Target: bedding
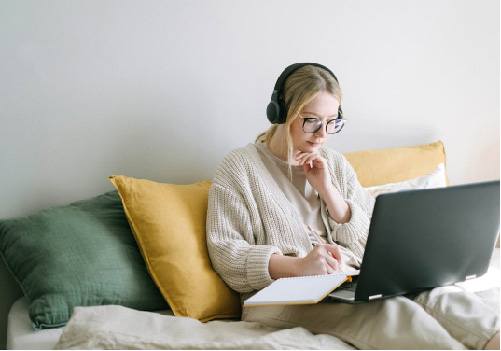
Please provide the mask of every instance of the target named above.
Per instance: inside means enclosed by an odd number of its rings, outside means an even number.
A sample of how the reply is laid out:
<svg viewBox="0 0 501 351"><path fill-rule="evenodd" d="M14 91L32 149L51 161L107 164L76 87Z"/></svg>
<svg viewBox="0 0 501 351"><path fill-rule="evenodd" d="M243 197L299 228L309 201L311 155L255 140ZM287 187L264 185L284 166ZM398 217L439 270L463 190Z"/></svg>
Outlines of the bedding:
<svg viewBox="0 0 501 351"><path fill-rule="evenodd" d="M9 313L8 318L7 343L7 349L12 350L28 350L53 349L58 342L64 328L57 328L37 330L33 330L30 319L28 309L28 302L26 298L22 297L14 303Z"/></svg>
<svg viewBox="0 0 501 351"><path fill-rule="evenodd" d="M215 320L204 323L192 318L169 316L133 310L122 306L97 306L93 308L76 308L70 322L65 328L60 342L56 345L55 349L304 349L352 349L354 348L335 337L328 335L314 335L304 328L282 329L270 328L258 323L241 321Z"/></svg>
<svg viewBox="0 0 501 351"><path fill-rule="evenodd" d="M353 349L352 346L332 336L326 335L314 335L302 328L279 330L262 326L256 323L226 320L216 320L205 323L201 323L195 319L184 317L174 317L171 309L160 313L139 311L116 305L87 307L78 307L66 327L62 328L37 331L31 329L26 302L23 297L15 303L9 315L9 349L98 349L308 349ZM499 248L495 248L489 271L484 276L464 282L456 284L474 293L492 308L499 309L499 261Z"/></svg>

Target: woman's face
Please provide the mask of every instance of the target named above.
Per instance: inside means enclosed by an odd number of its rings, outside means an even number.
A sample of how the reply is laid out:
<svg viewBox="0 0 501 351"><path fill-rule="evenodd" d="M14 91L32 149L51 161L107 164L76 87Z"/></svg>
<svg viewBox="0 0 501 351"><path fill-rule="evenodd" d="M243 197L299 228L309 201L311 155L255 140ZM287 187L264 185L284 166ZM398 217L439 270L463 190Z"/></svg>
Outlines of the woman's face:
<svg viewBox="0 0 501 351"><path fill-rule="evenodd" d="M316 133L305 133L303 130L303 118L298 117L291 123L290 130L293 144L294 152L295 153L299 151L304 152L316 152L328 139L330 135L326 131L326 123L329 121L338 117L339 100L330 93L325 91L317 94L313 100L302 108L300 112L300 117L311 118L319 118L322 122L322 126Z"/></svg>

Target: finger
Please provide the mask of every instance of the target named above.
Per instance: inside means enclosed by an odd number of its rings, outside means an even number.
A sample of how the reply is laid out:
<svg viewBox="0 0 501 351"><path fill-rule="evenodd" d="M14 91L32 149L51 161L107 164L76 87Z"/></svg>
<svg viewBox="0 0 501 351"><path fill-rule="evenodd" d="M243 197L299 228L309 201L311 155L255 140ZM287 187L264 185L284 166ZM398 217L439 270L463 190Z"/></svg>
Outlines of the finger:
<svg viewBox="0 0 501 351"><path fill-rule="evenodd" d="M296 158L302 158L309 155L317 155L317 153L315 152L304 152L300 151L295 154Z"/></svg>
<svg viewBox="0 0 501 351"><path fill-rule="evenodd" d="M308 153L300 152L296 154L296 160L300 161L303 158L308 155L310 154Z"/></svg>
<svg viewBox="0 0 501 351"><path fill-rule="evenodd" d="M329 245L324 244L323 247L326 251L323 251L323 256L326 261L329 265L335 269L339 266L339 263L337 258L333 256L332 252L326 247Z"/></svg>
<svg viewBox="0 0 501 351"><path fill-rule="evenodd" d="M325 265L326 267L327 274L331 274L335 272L335 271L330 265L326 263Z"/></svg>
<svg viewBox="0 0 501 351"><path fill-rule="evenodd" d="M341 251L338 245L336 248L337 261L338 260L340 267L342 264L342 256Z"/></svg>
<svg viewBox="0 0 501 351"><path fill-rule="evenodd" d="M329 244L327 248L326 248L331 255L341 264L342 258L341 250L340 249L338 245L333 245Z"/></svg>
<svg viewBox="0 0 501 351"><path fill-rule="evenodd" d="M299 160L300 164L301 165L310 163L314 161L318 156L315 154L308 154L304 156Z"/></svg>
<svg viewBox="0 0 501 351"><path fill-rule="evenodd" d="M325 168L326 168L326 163L325 159L324 159L320 156L319 155L315 155L315 157L311 159L311 161L315 167L320 169Z"/></svg>
<svg viewBox="0 0 501 351"><path fill-rule="evenodd" d="M328 252L332 253L332 254L335 258L340 259L341 257L341 251L339 247L339 245L331 244L327 244L326 243L325 248Z"/></svg>
<svg viewBox="0 0 501 351"><path fill-rule="evenodd" d="M310 163L317 159L318 155L314 154L310 154L301 159L305 163Z"/></svg>
<svg viewBox="0 0 501 351"><path fill-rule="evenodd" d="M324 160L319 157L318 158L318 155L311 158L308 158L310 157L304 159L304 164L308 164L312 165L312 167L319 169L324 169L326 168L326 164Z"/></svg>
<svg viewBox="0 0 501 351"><path fill-rule="evenodd" d="M330 267L334 272L337 271L338 271L340 266L338 261L332 257L331 256L327 256L325 257L328 267Z"/></svg>

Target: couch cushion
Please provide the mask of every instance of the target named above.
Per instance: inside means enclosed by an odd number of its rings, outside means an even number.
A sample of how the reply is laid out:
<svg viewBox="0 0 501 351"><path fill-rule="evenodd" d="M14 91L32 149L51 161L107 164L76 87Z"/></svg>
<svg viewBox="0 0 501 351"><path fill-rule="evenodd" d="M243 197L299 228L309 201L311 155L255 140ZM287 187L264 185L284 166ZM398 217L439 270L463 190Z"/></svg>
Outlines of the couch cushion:
<svg viewBox="0 0 501 351"><path fill-rule="evenodd" d="M152 310L168 308L167 304L147 272L143 261L129 226L117 191L112 191L91 199L73 203L69 205L50 208L29 216L0 220L0 253L8 268L20 284L23 291L29 302L29 315L35 329L58 327L66 324L76 306L86 306L110 304L117 304L140 310Z"/></svg>
<svg viewBox="0 0 501 351"><path fill-rule="evenodd" d="M404 147L385 149L366 150L348 153L344 155L353 167L357 175L359 181L363 187L371 187L384 184L401 182L423 176L435 170L441 162L446 166L446 159L445 150L442 142L438 141L429 144L409 147ZM445 183L449 184L447 178Z"/></svg>
<svg viewBox="0 0 501 351"><path fill-rule="evenodd" d="M209 188L212 182L206 181L188 185L179 185L160 183L118 175L109 178L117 188L122 199L124 208L136 239L139 245L149 271L176 316L184 316L206 321L216 318L224 318L241 317L239 294L229 288L212 268L206 245L206 220Z"/></svg>

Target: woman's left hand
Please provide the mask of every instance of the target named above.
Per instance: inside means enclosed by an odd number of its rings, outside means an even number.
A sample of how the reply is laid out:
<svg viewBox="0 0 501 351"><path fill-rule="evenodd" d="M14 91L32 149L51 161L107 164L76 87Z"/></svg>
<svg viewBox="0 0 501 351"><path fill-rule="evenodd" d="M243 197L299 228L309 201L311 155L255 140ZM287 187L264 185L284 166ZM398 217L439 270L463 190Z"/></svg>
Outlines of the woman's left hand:
<svg viewBox="0 0 501 351"><path fill-rule="evenodd" d="M343 198L339 192L332 183L327 161L321 156L316 153L310 153L298 152L296 155L296 159L303 168L307 179L311 186L318 192L320 196L325 202L330 215L337 223L345 223L349 221L351 217L351 208Z"/></svg>
<svg viewBox="0 0 501 351"><path fill-rule="evenodd" d="M299 163L299 165L302 165L307 179L310 184L317 192L321 194L326 192L333 188L332 183L330 178L330 174L328 168L327 161L323 157L316 153L297 152L296 159Z"/></svg>

